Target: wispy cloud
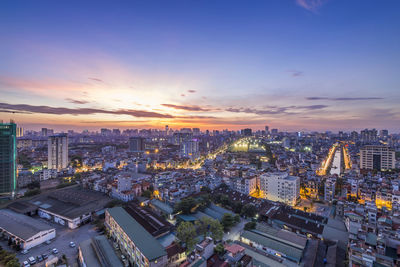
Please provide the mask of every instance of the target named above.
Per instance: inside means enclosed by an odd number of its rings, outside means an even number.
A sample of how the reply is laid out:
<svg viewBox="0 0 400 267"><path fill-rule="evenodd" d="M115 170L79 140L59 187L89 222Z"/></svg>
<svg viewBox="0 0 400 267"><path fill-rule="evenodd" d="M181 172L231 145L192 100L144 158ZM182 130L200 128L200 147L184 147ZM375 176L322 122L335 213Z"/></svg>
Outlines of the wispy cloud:
<svg viewBox="0 0 400 267"><path fill-rule="evenodd" d="M111 110L107 110L91 108L73 108L57 107L43 106L39 106L24 104L16 104L0 103L0 109L18 112L40 113L44 114L65 115L78 115L101 114L128 115L135 117L156 118L174 118L174 116L155 112L141 110L125 109Z"/></svg>
<svg viewBox="0 0 400 267"><path fill-rule="evenodd" d="M88 77L88 79L99 82L104 82L102 79L94 77Z"/></svg>
<svg viewBox="0 0 400 267"><path fill-rule="evenodd" d="M278 107L274 106L266 107L265 109L249 108L228 108L225 110L229 112L242 113L247 113L259 115L271 115L286 114L286 115L299 113L297 112L301 111L318 110L328 107L327 105L309 105L305 106L292 106Z"/></svg>
<svg viewBox="0 0 400 267"><path fill-rule="evenodd" d="M339 101L360 101L377 100L381 100L385 98L380 97L339 97L335 98L329 97L306 97L306 100L322 100Z"/></svg>
<svg viewBox="0 0 400 267"><path fill-rule="evenodd" d="M301 71L295 70L289 70L288 72L290 73L292 77L297 77L302 76L305 74Z"/></svg>
<svg viewBox="0 0 400 267"><path fill-rule="evenodd" d="M196 90L189 90L186 92L192 93L196 93Z"/></svg>
<svg viewBox="0 0 400 267"><path fill-rule="evenodd" d="M89 103L89 101L83 100L74 99L70 98L66 98L65 100L71 103L76 104L85 104Z"/></svg>
<svg viewBox="0 0 400 267"><path fill-rule="evenodd" d="M327 0L296 0L296 4L303 8L312 12L316 12L326 1Z"/></svg>
<svg viewBox="0 0 400 267"><path fill-rule="evenodd" d="M161 105L166 107L180 110L193 111L210 111L211 109L198 106L194 105L184 105L166 104L161 104Z"/></svg>

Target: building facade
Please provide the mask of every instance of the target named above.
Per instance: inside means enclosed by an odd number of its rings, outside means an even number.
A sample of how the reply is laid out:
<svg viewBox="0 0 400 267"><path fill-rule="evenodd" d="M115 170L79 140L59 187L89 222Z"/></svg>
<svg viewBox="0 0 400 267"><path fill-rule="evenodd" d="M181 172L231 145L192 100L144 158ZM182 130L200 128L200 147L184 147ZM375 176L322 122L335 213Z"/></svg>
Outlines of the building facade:
<svg viewBox="0 0 400 267"><path fill-rule="evenodd" d="M270 173L265 173L260 176L260 189L264 193L266 198L273 201L278 201L294 207L300 196L300 178L296 176L290 176L284 172L274 172Z"/></svg>
<svg viewBox="0 0 400 267"><path fill-rule="evenodd" d="M360 169L371 170L380 170L382 171L394 169L396 161L395 158L395 150L387 146L379 145L367 145L360 149Z"/></svg>
<svg viewBox="0 0 400 267"><path fill-rule="evenodd" d="M16 159L17 155L16 142L16 124L12 122L8 123L0 123L0 197L13 197L15 193L16 185Z"/></svg>
<svg viewBox="0 0 400 267"><path fill-rule="evenodd" d="M48 169L56 170L59 171L68 167L68 139L67 134L57 134L59 135L49 136L48 139Z"/></svg>
<svg viewBox="0 0 400 267"><path fill-rule="evenodd" d="M105 215L105 225L112 238L116 241L120 248L122 253L127 257L132 266L146 267L161 266L167 266L168 260L167 252L164 247L133 218L121 207L117 207L115 208L107 209Z"/></svg>

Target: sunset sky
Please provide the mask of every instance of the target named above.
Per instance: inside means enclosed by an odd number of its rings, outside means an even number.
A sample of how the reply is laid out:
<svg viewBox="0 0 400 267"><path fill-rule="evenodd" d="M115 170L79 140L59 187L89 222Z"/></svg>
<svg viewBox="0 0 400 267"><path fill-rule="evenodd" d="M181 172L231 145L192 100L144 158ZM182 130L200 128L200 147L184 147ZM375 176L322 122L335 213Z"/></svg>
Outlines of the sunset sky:
<svg viewBox="0 0 400 267"><path fill-rule="evenodd" d="M0 119L6 120L13 119L27 129L52 128L59 130L113 128L163 128L167 123L171 128L196 127L203 129L241 129L247 127L260 130L266 125L283 130L348 130L368 128L387 129L400 132L400 1L396 0L217 0L70 1L27 1L1 0L0 5Z"/></svg>

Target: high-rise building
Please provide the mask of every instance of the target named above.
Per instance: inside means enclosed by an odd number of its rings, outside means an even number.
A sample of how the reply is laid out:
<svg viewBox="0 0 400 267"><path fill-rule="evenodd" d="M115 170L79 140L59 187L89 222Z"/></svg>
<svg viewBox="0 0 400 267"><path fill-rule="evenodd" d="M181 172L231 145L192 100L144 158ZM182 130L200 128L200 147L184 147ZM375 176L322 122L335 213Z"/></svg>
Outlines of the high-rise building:
<svg viewBox="0 0 400 267"><path fill-rule="evenodd" d="M368 129L364 129L366 130L362 130L360 135L361 139L362 142L367 143L372 143L376 141L377 139L377 130L375 129L370 130Z"/></svg>
<svg viewBox="0 0 400 267"><path fill-rule="evenodd" d="M242 135L247 136L252 136L252 129L248 128L242 130Z"/></svg>
<svg viewBox="0 0 400 267"><path fill-rule="evenodd" d="M0 122L0 196L9 196L13 197L15 192L16 184L16 158L17 154L16 143L16 124L12 122L8 123L4 123Z"/></svg>
<svg viewBox="0 0 400 267"><path fill-rule="evenodd" d="M48 133L47 128L42 128L41 131L41 136L46 137L48 136Z"/></svg>
<svg viewBox="0 0 400 267"><path fill-rule="evenodd" d="M116 136L120 136L121 134L120 129L113 129L112 132L113 135Z"/></svg>
<svg viewBox="0 0 400 267"><path fill-rule="evenodd" d="M265 126L265 131L267 135L269 132L269 126Z"/></svg>
<svg viewBox="0 0 400 267"><path fill-rule="evenodd" d="M269 173L265 173L260 176L260 189L264 193L266 198L273 201L279 201L292 206L296 205L300 195L300 178L296 176L289 176L288 173L282 172L273 172Z"/></svg>
<svg viewBox="0 0 400 267"><path fill-rule="evenodd" d="M354 131L352 131L351 134L351 138L353 141L357 141L359 137L359 136L358 132Z"/></svg>
<svg viewBox="0 0 400 267"><path fill-rule="evenodd" d="M145 142L143 137L133 137L129 138L129 151L131 152L140 153L145 151Z"/></svg>
<svg viewBox="0 0 400 267"><path fill-rule="evenodd" d="M271 129L271 134L274 135L278 134L278 129Z"/></svg>
<svg viewBox="0 0 400 267"><path fill-rule="evenodd" d="M180 147L181 157L190 158L191 160L195 160L196 159L200 156L199 149L199 143L197 139L192 139L190 140L186 140L181 143Z"/></svg>
<svg viewBox="0 0 400 267"><path fill-rule="evenodd" d="M57 135L49 136L48 141L48 169L56 170L59 171L68 167L68 138L67 134L59 134Z"/></svg>
<svg viewBox="0 0 400 267"><path fill-rule="evenodd" d="M382 170L380 171L395 169L395 150L387 146L379 145L367 145L360 149L360 169L371 170Z"/></svg>
<svg viewBox="0 0 400 267"><path fill-rule="evenodd" d="M388 130L384 129L383 128L380 132L380 137L383 138L387 138L389 134Z"/></svg>
<svg viewBox="0 0 400 267"><path fill-rule="evenodd" d="M24 129L21 127L17 127L16 133L16 137L23 137L24 135Z"/></svg>

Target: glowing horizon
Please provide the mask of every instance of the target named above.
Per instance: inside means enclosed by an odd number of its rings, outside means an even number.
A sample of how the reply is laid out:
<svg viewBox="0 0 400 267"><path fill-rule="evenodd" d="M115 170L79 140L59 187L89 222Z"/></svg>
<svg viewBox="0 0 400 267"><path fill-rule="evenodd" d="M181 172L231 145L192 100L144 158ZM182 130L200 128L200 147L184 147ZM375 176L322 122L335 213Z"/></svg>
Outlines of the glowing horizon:
<svg viewBox="0 0 400 267"><path fill-rule="evenodd" d="M0 5L0 34L7 37L0 44L0 119L7 120L12 119L27 129L53 128L57 130L115 128L163 128L166 124L175 129L186 127L212 130L253 128L262 130L267 124L271 128L293 131L358 130L366 128L388 129L392 132L400 132L400 78L397 72L399 68L400 19L397 14L400 9L400 3L394 1L385 6L367 2L362 5L337 1L294 0L246 4L240 1L200 2L185 2L172 0L167 2L145 3L139 1L111 3L99 1L94 5L77 1L60 2L42 1L20 5L14 1L3 1Z"/></svg>

